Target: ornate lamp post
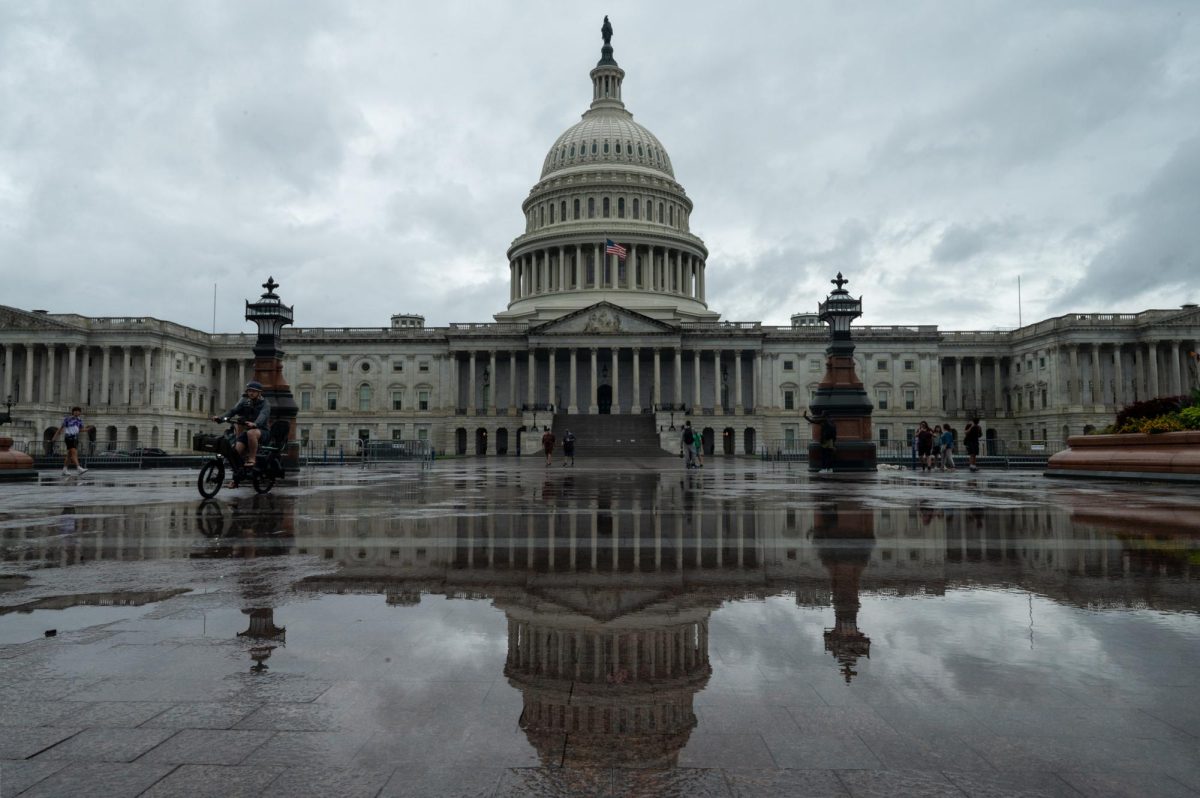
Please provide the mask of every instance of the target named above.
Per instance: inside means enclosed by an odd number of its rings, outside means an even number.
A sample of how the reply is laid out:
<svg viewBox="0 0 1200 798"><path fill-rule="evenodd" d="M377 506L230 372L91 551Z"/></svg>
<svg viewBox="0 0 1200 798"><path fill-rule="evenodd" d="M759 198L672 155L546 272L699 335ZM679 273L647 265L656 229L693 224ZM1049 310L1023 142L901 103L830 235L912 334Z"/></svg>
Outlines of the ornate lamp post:
<svg viewBox="0 0 1200 798"><path fill-rule="evenodd" d="M862 315L861 297L855 300L843 286L849 282L840 272L832 282L837 287L819 307L819 318L830 325L830 342L826 349L826 372L810 408L817 414L827 416L838 428L833 471L838 472L876 471L876 445L872 438L871 416L873 407L856 372L853 354L855 348L851 334L851 322ZM809 471L815 472L821 469L821 451L818 426L814 425L814 441L809 444Z"/></svg>
<svg viewBox="0 0 1200 798"><path fill-rule="evenodd" d="M263 286L266 290L256 302L246 301L245 318L258 326L258 337L254 346L254 378L264 386L263 395L271 404L272 426L277 419L289 421L288 444L282 460L285 470L298 468L298 451L294 443L296 418L298 409L290 388L283 375L283 351L280 347L283 327L293 323L293 307L283 305L273 290L279 286L270 276Z"/></svg>

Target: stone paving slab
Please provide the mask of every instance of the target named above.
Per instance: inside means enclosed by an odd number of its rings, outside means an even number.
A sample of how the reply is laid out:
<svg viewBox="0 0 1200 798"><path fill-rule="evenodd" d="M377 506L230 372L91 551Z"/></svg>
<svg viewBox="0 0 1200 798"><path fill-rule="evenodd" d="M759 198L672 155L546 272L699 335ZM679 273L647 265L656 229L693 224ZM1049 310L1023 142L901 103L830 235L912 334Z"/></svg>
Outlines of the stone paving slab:
<svg viewBox="0 0 1200 798"><path fill-rule="evenodd" d="M129 486L84 487L75 539L87 545L104 539L104 527L87 530L83 515L130 520L122 550L158 553L126 561L111 547L103 560L74 562L45 507L53 486L35 486L37 501L0 489L1 537L27 514L21 545L46 546L54 569L0 559L0 572L30 576L0 606L119 585L146 591L185 586L192 591L142 606L115 602L99 624L87 620L96 607L72 607L45 616L60 634L0 647L0 798L19 786L30 794L419 796L572 795L870 796L1200 796L1200 635L1198 575L1188 559L1200 546L1189 535L1137 547L1137 532L1072 531L1069 506L1105 501L1149 513L1157 502L1185 521L1194 497L1176 490L1044 483L1029 474L926 480L897 475L815 486L800 472L737 460L682 477L673 467L615 462L566 474L499 462L454 461L421 472L320 474L264 497L230 495L206 511L227 530L215 538L189 526L199 509L188 475L133 475ZM520 664L517 623L577 634L680 631L680 618L701 619L703 676L690 681L639 680L631 663L599 680L554 678L559 649L549 648ZM683 520L688 557L662 571L590 566L590 549L574 573L512 559L481 566L491 552L518 550L536 524L586 522L630 550L636 508L651 508L671 532ZM872 552L854 593L857 622L873 643L849 681L822 637L835 620L835 558L812 543L823 506L846 514L876 513ZM1001 533L1038 556L1011 566L957 554ZM267 647L248 626L252 609L288 631ZM666 708L683 719L670 735L641 725ZM739 525L755 547L741 569L730 547ZM575 734L576 707L596 726L588 737ZM493 521L503 533L489 543L480 531ZM260 531L285 525L290 534L265 540ZM5 615L0 630L12 634L15 615ZM637 534L655 528L648 509Z"/></svg>

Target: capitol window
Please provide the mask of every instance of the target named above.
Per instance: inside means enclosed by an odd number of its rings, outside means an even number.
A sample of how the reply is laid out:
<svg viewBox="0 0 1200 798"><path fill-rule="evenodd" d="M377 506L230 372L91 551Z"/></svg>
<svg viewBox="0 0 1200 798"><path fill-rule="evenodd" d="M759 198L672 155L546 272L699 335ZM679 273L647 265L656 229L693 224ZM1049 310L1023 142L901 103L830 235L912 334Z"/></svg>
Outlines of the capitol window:
<svg viewBox="0 0 1200 798"><path fill-rule="evenodd" d="M591 153L593 156L597 154L597 143L594 139L591 143Z"/></svg>
<svg viewBox="0 0 1200 798"><path fill-rule="evenodd" d="M644 157L644 155L643 148L641 144L639 144L637 149L638 153L638 157L640 158Z"/></svg>
<svg viewBox="0 0 1200 798"><path fill-rule="evenodd" d="M398 411L403 410L403 391L392 391L392 409Z"/></svg>
<svg viewBox="0 0 1200 798"><path fill-rule="evenodd" d="M618 218L625 218L625 198L618 198L617 203L617 214Z"/></svg>
<svg viewBox="0 0 1200 798"><path fill-rule="evenodd" d="M904 370L909 371L913 371L915 368L915 361L911 360L904 360Z"/></svg>
<svg viewBox="0 0 1200 798"><path fill-rule="evenodd" d="M359 387L358 394L358 411L369 411L371 408L371 389L369 385L364 384Z"/></svg>
<svg viewBox="0 0 1200 798"><path fill-rule="evenodd" d="M621 144L618 140L615 144L615 151L617 155L622 154L622 148Z"/></svg>
<svg viewBox="0 0 1200 798"><path fill-rule="evenodd" d="M603 152L606 156L609 152L609 142L606 138L603 143Z"/></svg>
<svg viewBox="0 0 1200 798"><path fill-rule="evenodd" d="M675 207L673 204L669 206L669 224L673 227L675 224L675 215L674 213Z"/></svg>
<svg viewBox="0 0 1200 798"><path fill-rule="evenodd" d="M783 360L783 371L794 371L794 361L789 359Z"/></svg>
<svg viewBox="0 0 1200 798"><path fill-rule="evenodd" d="M300 397L301 399L301 409L306 411L311 410L311 402L312 398L311 391L301 391Z"/></svg>
<svg viewBox="0 0 1200 798"><path fill-rule="evenodd" d="M589 219L595 218L595 199L589 196L588 201L588 212L587 214Z"/></svg>
<svg viewBox="0 0 1200 798"><path fill-rule="evenodd" d="M580 218L580 199L573 199L573 217L576 221Z"/></svg>
<svg viewBox="0 0 1200 798"><path fill-rule="evenodd" d="M607 196L602 199L602 212L603 218L610 218L610 200Z"/></svg>
<svg viewBox="0 0 1200 798"><path fill-rule="evenodd" d="M565 222L567 218L567 208L565 199L560 202L560 220Z"/></svg>
<svg viewBox="0 0 1200 798"><path fill-rule="evenodd" d="M658 221L660 224L664 223L664 217L665 215L664 210L664 206L661 201L658 205Z"/></svg>
<svg viewBox="0 0 1200 798"><path fill-rule="evenodd" d="M632 219L639 219L639 199L635 197L632 202Z"/></svg>
<svg viewBox="0 0 1200 798"><path fill-rule="evenodd" d="M575 146L573 142L570 146L569 151L569 157L574 158L575 156Z"/></svg>

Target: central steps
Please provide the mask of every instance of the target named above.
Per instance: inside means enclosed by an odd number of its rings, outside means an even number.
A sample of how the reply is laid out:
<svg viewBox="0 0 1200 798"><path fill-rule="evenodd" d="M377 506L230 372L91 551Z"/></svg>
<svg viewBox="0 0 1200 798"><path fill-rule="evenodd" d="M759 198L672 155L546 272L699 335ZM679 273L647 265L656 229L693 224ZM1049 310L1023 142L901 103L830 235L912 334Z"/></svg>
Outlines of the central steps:
<svg viewBox="0 0 1200 798"><path fill-rule="evenodd" d="M556 438L556 453L560 453L563 437L569 428L576 436L576 455L581 458L602 457L655 457L670 456L661 448L654 416L650 414L628 415L590 414L562 414L554 415L552 430Z"/></svg>

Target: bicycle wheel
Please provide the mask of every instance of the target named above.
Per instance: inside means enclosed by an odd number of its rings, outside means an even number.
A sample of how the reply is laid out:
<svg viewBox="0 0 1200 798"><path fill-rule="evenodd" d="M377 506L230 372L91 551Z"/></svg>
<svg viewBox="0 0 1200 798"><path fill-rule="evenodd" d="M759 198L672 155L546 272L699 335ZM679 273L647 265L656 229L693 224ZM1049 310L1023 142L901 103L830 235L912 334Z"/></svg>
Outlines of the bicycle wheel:
<svg viewBox="0 0 1200 798"><path fill-rule="evenodd" d="M274 477L256 470L253 475L253 487L256 493L261 494L265 494L271 490L275 482Z"/></svg>
<svg viewBox="0 0 1200 798"><path fill-rule="evenodd" d="M218 459L213 459L203 465L198 476L197 486L200 493L205 499L214 497L222 486L225 473L224 463Z"/></svg>

